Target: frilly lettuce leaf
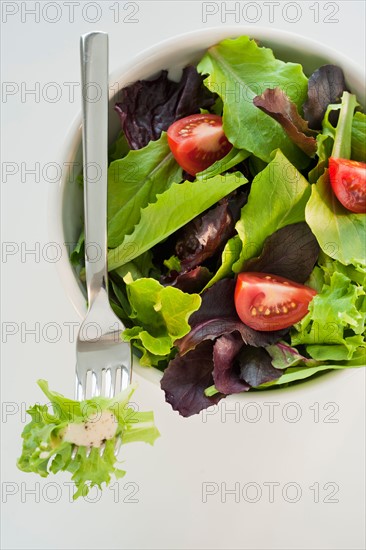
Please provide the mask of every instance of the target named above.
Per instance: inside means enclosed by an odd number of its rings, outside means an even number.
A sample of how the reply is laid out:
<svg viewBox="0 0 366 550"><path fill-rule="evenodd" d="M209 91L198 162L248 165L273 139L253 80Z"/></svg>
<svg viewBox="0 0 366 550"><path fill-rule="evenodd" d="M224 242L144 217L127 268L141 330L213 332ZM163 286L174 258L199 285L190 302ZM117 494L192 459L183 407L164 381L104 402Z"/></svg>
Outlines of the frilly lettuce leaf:
<svg viewBox="0 0 366 550"><path fill-rule="evenodd" d="M243 149L252 153L266 162L270 162L272 151L278 148L299 168L304 168L309 162L309 157L296 146L277 122L254 106L253 101L254 97L263 93L266 88L278 87L285 91L299 109L306 99L307 89L307 79L300 64L286 63L275 58L271 49L258 46L255 40L251 40L247 35L234 39L226 39L208 49L197 68L201 74L208 75L204 82L211 91L215 92L222 98L224 107L223 112L224 131L229 141L238 149Z"/></svg>
<svg viewBox="0 0 366 550"><path fill-rule="evenodd" d="M130 386L118 395L111 399L98 397L80 402L66 398L62 395L50 390L45 380L39 380L38 384L49 400L52 405L53 412L49 412L48 405L36 404L27 411L32 420L26 425L22 433L23 441L22 453L17 462L18 468L25 472L31 472L46 477L51 473L55 474L61 471L67 471L71 473L77 490L73 496L74 499L88 494L90 488L96 486L101 489L103 483L110 484L112 474L117 478L123 477L127 473L116 466L117 459L114 453L117 438L121 438L122 444L134 441L142 441L152 445L160 434L154 424L154 416L152 412L138 412L128 405L136 386ZM105 442L105 451L101 457L99 448L93 447L88 457L86 447L79 446L76 455L72 459L73 444L63 440L63 433L69 423L82 423L88 421L93 413L98 414L104 411L112 411L118 423L116 435Z"/></svg>
<svg viewBox="0 0 366 550"><path fill-rule="evenodd" d="M175 341L184 336L190 331L189 318L193 312L197 311L201 304L201 297L196 294L188 294L174 287L164 287L157 281L151 278L141 278L126 285L127 295L131 308L131 318L136 326L123 332L123 338L127 341L133 341L144 352L140 362L146 366L156 365L165 358L169 358Z"/></svg>
<svg viewBox="0 0 366 550"><path fill-rule="evenodd" d="M347 360L351 359L355 351L362 347L366 346L363 336L365 332L366 304L366 292L363 286L352 280L353 276L358 279L361 274L351 267L347 274L347 268L342 272L335 270L339 262L334 262L333 270L329 268L329 260L324 270L324 282L321 292L315 296L309 306L309 312L294 328L291 334L292 345L307 344L307 352L316 360ZM320 347L319 344L327 344Z"/></svg>

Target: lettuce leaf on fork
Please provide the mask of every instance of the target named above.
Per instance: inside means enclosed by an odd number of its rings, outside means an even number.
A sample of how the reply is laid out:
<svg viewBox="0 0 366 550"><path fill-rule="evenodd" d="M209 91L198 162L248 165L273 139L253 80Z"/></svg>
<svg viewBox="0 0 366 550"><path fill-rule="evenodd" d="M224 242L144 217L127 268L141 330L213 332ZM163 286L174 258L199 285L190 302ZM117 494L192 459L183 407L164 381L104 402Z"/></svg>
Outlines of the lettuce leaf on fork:
<svg viewBox="0 0 366 550"><path fill-rule="evenodd" d="M60 394L50 390L45 380L39 380L38 384L49 400L54 412L49 412L48 405L36 404L27 411L32 420L26 425L22 433L23 441L22 454L17 462L18 468L25 472L34 472L46 478L50 473L55 474L60 471L67 471L71 473L77 490L73 496L74 499L88 494L90 488L96 486L101 489L102 483L110 484L112 473L117 479L124 476L126 472L116 466L117 459L114 453L117 439L121 438L122 444L137 441L145 442L152 445L160 434L155 426L153 412L140 412L129 406L129 401L136 387L132 385L118 395L111 399L103 397L98 397L80 402L69 399ZM100 447L92 447L89 457L86 446L79 446L73 459L72 455L74 444L64 439L69 424L83 424L85 429L93 423L98 421L104 412L111 412L114 416L113 420L116 424L115 435L105 441L105 451L100 457Z"/></svg>

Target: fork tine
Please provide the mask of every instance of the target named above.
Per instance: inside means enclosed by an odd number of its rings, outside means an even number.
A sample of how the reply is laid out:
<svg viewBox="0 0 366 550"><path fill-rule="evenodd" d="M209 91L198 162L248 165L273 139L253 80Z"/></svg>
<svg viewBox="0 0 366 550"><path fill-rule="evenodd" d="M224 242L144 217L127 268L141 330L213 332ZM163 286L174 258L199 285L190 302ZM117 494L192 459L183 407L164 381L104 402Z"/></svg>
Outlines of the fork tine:
<svg viewBox="0 0 366 550"><path fill-rule="evenodd" d="M102 458L103 456L105 451L106 445L105 443L102 443L99 449L99 453Z"/></svg>
<svg viewBox="0 0 366 550"><path fill-rule="evenodd" d="M105 396L111 398L112 396L112 379L111 370L109 367L105 372L105 381L104 392Z"/></svg>
<svg viewBox="0 0 366 550"><path fill-rule="evenodd" d="M78 401L82 401L86 398L87 384L87 370L85 373L79 372L78 366L77 365L76 372L76 396Z"/></svg>
<svg viewBox="0 0 366 550"><path fill-rule="evenodd" d="M114 452L114 456L115 454L116 458L120 450L122 444L122 440L121 437L119 437L116 442Z"/></svg>
<svg viewBox="0 0 366 550"><path fill-rule="evenodd" d="M98 369L100 370L96 370L92 371L92 397L98 396L102 395L102 393L103 373L105 372L105 369Z"/></svg>
<svg viewBox="0 0 366 550"><path fill-rule="evenodd" d="M115 396L116 394L120 392L121 384L121 378L122 378L120 374L121 372L121 367L119 366L115 366L111 368L111 397Z"/></svg>

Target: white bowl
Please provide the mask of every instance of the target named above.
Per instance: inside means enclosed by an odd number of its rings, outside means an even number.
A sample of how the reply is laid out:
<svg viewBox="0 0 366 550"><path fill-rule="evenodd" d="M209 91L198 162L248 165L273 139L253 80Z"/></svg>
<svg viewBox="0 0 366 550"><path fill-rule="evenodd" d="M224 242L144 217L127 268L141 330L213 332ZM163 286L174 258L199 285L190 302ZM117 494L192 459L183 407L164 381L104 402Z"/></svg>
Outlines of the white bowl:
<svg viewBox="0 0 366 550"><path fill-rule="evenodd" d="M365 105L364 75L362 69L342 54L322 44L295 34L279 30L240 26L212 28L186 33L169 40L165 40L139 54L112 74L110 80L113 91L110 96L109 140L111 144L120 130L119 119L113 108L119 90L128 84L141 79L149 78L162 69L169 69L169 77L178 78L182 68L188 64L198 62L208 47L225 38L247 35L259 40L261 44L272 48L276 56L281 60L302 63L305 73L309 75L323 64L328 63L339 65L343 70L349 87L357 96L359 101ZM76 243L80 233L83 204L81 187L75 182L75 175L79 172L74 168L70 171L65 170L57 188L52 188L50 193L49 214L49 224L52 241L62 247L62 256L57 265L62 282L71 301L82 319L86 312L86 294L69 259L70 243ZM63 167L70 163L73 167L82 165L81 138L81 115L77 116L66 139L65 148L61 162ZM158 369L141 367L135 358L134 370L157 384L162 376ZM341 376L343 371L334 371L333 376ZM323 377L315 383L325 383ZM293 391L299 391L297 386ZM325 377L329 381L329 375Z"/></svg>

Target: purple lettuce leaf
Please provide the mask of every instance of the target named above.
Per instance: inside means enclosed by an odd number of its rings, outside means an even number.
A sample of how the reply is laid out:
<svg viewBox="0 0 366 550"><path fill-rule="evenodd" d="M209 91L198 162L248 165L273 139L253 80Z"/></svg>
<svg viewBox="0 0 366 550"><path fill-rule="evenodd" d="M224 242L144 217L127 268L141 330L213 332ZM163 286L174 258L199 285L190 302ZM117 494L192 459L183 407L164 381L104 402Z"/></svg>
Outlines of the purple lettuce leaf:
<svg viewBox="0 0 366 550"><path fill-rule="evenodd" d="M194 66L187 66L183 70L180 82L174 82L168 78L168 71L164 70L153 80L140 80L122 89L119 102L114 107L120 117L123 132L131 149L139 149L147 145L149 141L158 139L163 131L166 131L173 122L188 115L199 113L201 108L208 109L215 103L215 96L203 84L203 76L199 75Z"/></svg>
<svg viewBox="0 0 366 550"><path fill-rule="evenodd" d="M254 97L253 104L275 120L281 125L291 140L303 151L310 157L315 155L317 148L317 144L313 135L307 135L315 133L309 129L307 121L302 118L298 112L296 104L291 101L284 91L277 87L272 89L268 88L260 95Z"/></svg>
<svg viewBox="0 0 366 550"><path fill-rule="evenodd" d="M193 327L189 333L182 338L175 341L175 345L178 349L180 354L183 355L191 350L196 348L201 342L208 340L214 340L220 336L230 334L234 332L238 332L241 338L243 343L256 347L265 346L278 342L288 331L289 329L274 331L257 331L249 327L242 322L239 317L231 318L223 317L225 318L214 318L201 323Z"/></svg>
<svg viewBox="0 0 366 550"><path fill-rule="evenodd" d="M237 315L234 300L235 280L231 279L222 279L202 293L202 304L199 309L190 316L189 323L192 329L187 335L175 342L180 354L182 355L193 349L202 342L206 340L213 340L224 334L230 334L236 331L240 334L243 343L255 346L266 346L278 342L288 331L288 329L277 331L257 331L244 324Z"/></svg>
<svg viewBox="0 0 366 550"><path fill-rule="evenodd" d="M229 198L227 197L221 200L218 205L192 220L179 232L177 241L175 247L175 252L177 256L181 261L182 269L185 270L194 268L213 256L221 253L228 239L235 234L235 224L239 219L241 209L247 198L247 193L239 193Z"/></svg>
<svg viewBox="0 0 366 550"><path fill-rule="evenodd" d="M236 310L234 302L234 293L236 283L234 279L225 278L219 281L203 292L201 305L199 309L190 316L189 323L191 327L192 327L215 318L237 318Z"/></svg>
<svg viewBox="0 0 366 550"><path fill-rule="evenodd" d="M216 341L213 348L213 364L214 362L213 378L216 389L221 393L227 395L249 390L250 386L240 378L240 370L235 362L235 358L239 352L243 347L243 342L240 336L234 333L221 336Z"/></svg>
<svg viewBox="0 0 366 550"><path fill-rule="evenodd" d="M341 96L347 89L343 72L341 68L334 65L324 65L315 71L310 77L308 83L308 98L303 107L304 115L311 129L321 130L322 126L322 122L328 105L340 102Z"/></svg>
<svg viewBox="0 0 366 550"><path fill-rule="evenodd" d="M261 253L259 257L251 259L245 264L244 271L251 271L267 273L287 278L298 283L304 283L308 278L313 270L319 254L320 249L316 239L308 226L304 221L281 228L266 239Z"/></svg>
<svg viewBox="0 0 366 550"><path fill-rule="evenodd" d="M171 271L168 275L161 277L160 282L164 285L174 286L176 288L188 293L198 293L202 291L211 278L213 276L206 267L198 266L196 268L186 271L180 273L176 271Z"/></svg>
<svg viewBox="0 0 366 550"><path fill-rule="evenodd" d="M256 387L267 382L278 379L283 374L282 370L273 367L271 357L265 349L248 346L244 346L240 352L236 359L239 364L240 370L240 379L245 381L250 387Z"/></svg>
<svg viewBox="0 0 366 550"><path fill-rule="evenodd" d="M183 357L177 355L169 364L161 380L161 387L165 393L165 399L171 405L173 409L179 412L182 416L187 417L198 413L202 410L219 402L223 395L217 394L211 397L207 397L204 392L206 388L213 384L213 343L207 340L188 354Z"/></svg>
<svg viewBox="0 0 366 550"><path fill-rule="evenodd" d="M277 369L281 369L283 370L289 367L295 366L301 363L305 364L307 366L315 366L320 363L312 358L308 358L304 356L295 348L289 345L284 342L279 342L279 343L269 346L266 349L270 355L272 364Z"/></svg>

